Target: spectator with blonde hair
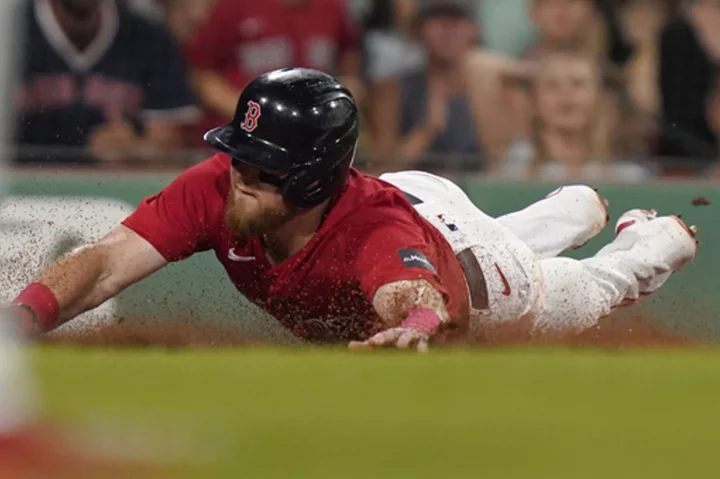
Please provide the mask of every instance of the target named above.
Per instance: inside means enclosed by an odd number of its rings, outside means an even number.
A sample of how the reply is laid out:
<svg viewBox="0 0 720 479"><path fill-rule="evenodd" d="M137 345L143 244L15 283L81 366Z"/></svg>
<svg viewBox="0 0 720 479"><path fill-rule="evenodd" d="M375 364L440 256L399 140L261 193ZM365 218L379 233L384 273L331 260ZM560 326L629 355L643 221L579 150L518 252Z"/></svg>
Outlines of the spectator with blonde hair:
<svg viewBox="0 0 720 479"><path fill-rule="evenodd" d="M515 142L501 169L501 173L513 177L533 177L538 179L555 181L582 178L588 180L610 179L628 181L640 181L650 173L645 168L632 162L616 161L613 145L613 126L616 122L616 113L603 87L602 77L594 62L579 54L565 50L545 54L538 62L530 89L530 136Z"/></svg>

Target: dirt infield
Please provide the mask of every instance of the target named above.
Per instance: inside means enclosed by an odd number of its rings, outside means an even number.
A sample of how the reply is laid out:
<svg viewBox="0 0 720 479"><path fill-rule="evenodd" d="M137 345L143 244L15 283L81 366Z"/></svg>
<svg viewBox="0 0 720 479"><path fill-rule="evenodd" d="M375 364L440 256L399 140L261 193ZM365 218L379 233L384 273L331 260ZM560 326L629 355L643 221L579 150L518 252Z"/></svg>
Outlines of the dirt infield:
<svg viewBox="0 0 720 479"><path fill-rule="evenodd" d="M165 347L172 348L195 347L244 347L264 345L288 345L287 341L282 340L269 333L267 340L251 340L241 335L236 331L209 324L200 324L196 322L180 321L176 324L159 325L157 321L132 318L101 329L77 332L58 337L49 337L41 340L41 344L87 347ZM701 346L710 342L701 338L692 338L665 329L655 320L644 317L642 313L628 309L618 311L603 319L595 326L572 338L542 344L554 346L605 348L652 348ZM479 347L497 347L534 345L524 334L515 334L499 340L481 340L472 345Z"/></svg>
<svg viewBox="0 0 720 479"><path fill-rule="evenodd" d="M176 324L159 325L157 321L133 318L122 322L118 324L92 330L78 331L73 331L60 336L49 336L41 340L40 344L97 347L185 347L250 346L252 342L233 331L210 325L194 325L186 320Z"/></svg>
<svg viewBox="0 0 720 479"><path fill-rule="evenodd" d="M654 321L645 318L641 315L624 313L617 313L600 321L598 325L585 331L571 341L570 345L581 346L589 346L630 348L643 347L684 347L699 346L709 342L698 338L692 338L665 330Z"/></svg>

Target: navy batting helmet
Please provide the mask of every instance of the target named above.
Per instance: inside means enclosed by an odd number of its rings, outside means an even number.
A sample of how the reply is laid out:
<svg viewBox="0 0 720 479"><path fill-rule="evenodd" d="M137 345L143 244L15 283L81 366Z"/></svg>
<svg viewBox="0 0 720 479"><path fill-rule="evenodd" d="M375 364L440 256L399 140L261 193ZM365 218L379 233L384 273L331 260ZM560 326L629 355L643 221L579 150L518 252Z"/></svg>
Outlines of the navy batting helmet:
<svg viewBox="0 0 720 479"><path fill-rule="evenodd" d="M232 157L233 161L259 168L261 181L278 186L285 200L301 208L311 208L330 198L343 187L354 159L359 133L359 123L357 106L350 92L333 77L315 70L300 68L285 68L260 75L245 88L239 99L233 120L227 125L207 131L204 136L205 140L216 149Z"/></svg>

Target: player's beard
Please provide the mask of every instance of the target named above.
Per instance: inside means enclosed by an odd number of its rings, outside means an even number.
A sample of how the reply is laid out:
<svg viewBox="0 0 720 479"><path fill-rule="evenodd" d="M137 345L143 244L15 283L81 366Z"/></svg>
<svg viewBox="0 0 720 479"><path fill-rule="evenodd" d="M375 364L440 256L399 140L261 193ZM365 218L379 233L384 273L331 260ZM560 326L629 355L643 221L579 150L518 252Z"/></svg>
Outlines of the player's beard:
<svg viewBox="0 0 720 479"><path fill-rule="evenodd" d="M237 201L232 189L228 196L225 217L225 223L228 228L234 235L237 239L246 241L251 238L258 237L271 233L289 221L294 215L294 209L287 205L282 208L276 208L256 206L255 208L250 208L250 201Z"/></svg>

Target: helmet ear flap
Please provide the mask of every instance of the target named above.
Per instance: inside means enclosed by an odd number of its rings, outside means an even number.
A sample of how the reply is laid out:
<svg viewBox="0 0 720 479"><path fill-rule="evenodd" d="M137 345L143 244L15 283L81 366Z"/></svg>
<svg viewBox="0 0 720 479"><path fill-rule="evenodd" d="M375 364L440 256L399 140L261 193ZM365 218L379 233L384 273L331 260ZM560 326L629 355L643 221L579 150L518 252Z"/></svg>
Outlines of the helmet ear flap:
<svg viewBox="0 0 720 479"><path fill-rule="evenodd" d="M318 166L300 170L288 176L280 189L280 193L286 201L303 209L310 208L316 206L326 199L322 186L322 182L314 173Z"/></svg>
<svg viewBox="0 0 720 479"><path fill-rule="evenodd" d="M320 158L316 158L312 166L293 173L287 177L280 189L280 193L286 201L301 208L310 208L318 205L332 196L337 190L341 188L347 177L355 156L357 145L357 141L350 150L346 152L328 172L327 166Z"/></svg>

